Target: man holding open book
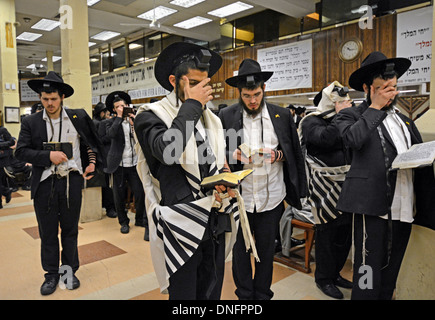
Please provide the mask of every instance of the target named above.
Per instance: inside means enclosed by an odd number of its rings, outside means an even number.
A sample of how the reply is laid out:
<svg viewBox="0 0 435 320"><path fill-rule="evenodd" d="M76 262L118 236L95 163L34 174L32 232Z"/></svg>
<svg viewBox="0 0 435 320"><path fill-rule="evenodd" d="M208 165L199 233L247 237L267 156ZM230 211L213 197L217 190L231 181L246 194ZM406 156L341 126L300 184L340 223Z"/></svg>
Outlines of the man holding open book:
<svg viewBox="0 0 435 320"><path fill-rule="evenodd" d="M144 186L150 233L150 245L154 268L162 292L169 291L169 299L219 299L222 287L225 257L233 245L229 237L236 223L232 216L232 204L226 195L235 196L231 189L221 186L216 187L217 192L201 187L201 182L205 177L212 176L228 168L225 162L224 136L220 119L205 105L213 98L211 94L210 77L217 72L222 63L222 58L216 53L208 49L191 43L179 42L172 44L162 51L155 64L155 75L158 82L171 93L159 101L141 106L138 110L135 122L135 132L139 142L137 146L138 160L137 170Z"/></svg>
<svg viewBox="0 0 435 320"><path fill-rule="evenodd" d="M410 67L411 61L405 58L388 58L380 52L373 52L364 59L359 69L351 74L348 85L358 91L364 91L367 96L366 100L358 106L344 109L337 115L336 122L344 143L351 151L352 157L351 166L344 182L337 206L340 211L354 213L353 229L355 249L352 299L392 299L402 260L406 250L411 231L411 224L415 223L435 229L435 181L432 166L416 169L407 169L391 170L391 164L398 154L405 153L412 145L423 142L419 132L412 120L400 113L396 106L397 90L397 81ZM367 276L367 270L370 270L370 284L361 286Z"/></svg>
<svg viewBox="0 0 435 320"><path fill-rule="evenodd" d="M226 80L227 84L239 89L240 96L239 103L223 109L219 113L223 126L227 130L226 135L227 159L232 171L238 171L244 169L254 169L253 173L245 178L241 185L241 192L244 200L250 226L255 238L255 243L260 261L256 261L254 279L252 275L250 253L246 251L244 244L242 230L238 232L237 241L233 249L233 276L237 287L236 292L239 299L255 299L268 300L272 298L273 293L270 289L273 270L273 258L275 251L275 240L278 230L279 221L284 210L284 199L291 206L301 209L301 198L306 196L307 186L304 163L295 125L289 109L279 107L265 102L265 83L274 73L262 71L257 61L250 59L245 59L241 64L237 75Z"/></svg>

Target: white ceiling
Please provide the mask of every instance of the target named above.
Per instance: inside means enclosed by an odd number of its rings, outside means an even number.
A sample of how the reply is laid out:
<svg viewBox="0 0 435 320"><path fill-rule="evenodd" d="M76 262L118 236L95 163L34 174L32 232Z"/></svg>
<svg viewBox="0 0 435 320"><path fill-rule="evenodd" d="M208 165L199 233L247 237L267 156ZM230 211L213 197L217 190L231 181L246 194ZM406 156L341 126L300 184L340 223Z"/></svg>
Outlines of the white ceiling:
<svg viewBox="0 0 435 320"><path fill-rule="evenodd" d="M146 35L156 31L145 26L151 22L137 18L138 15L161 5L178 10L179 11L159 21L163 29L170 28L174 34L206 41L216 40L220 37L219 18L206 14L210 11L235 2L231 0L208 0L187 9L170 4L170 0L102 0L93 6L88 8L89 32L90 37L104 30L116 31L122 34L110 40L112 42L137 33ZM31 27L42 18L58 20L59 10L59 0L15 0L16 10L17 36L26 31L42 33L42 37L33 42L17 40L18 65L20 70L24 70L31 63L44 64L41 59L46 58L46 51L53 51L54 56L61 56L60 41L60 31L59 27L50 32L30 29ZM249 15L267 9L271 9L293 17L299 18L315 11L315 4L318 0L240 0L254 6L253 8L226 18L229 21ZM202 16L214 20L207 24L187 30L174 27L173 25L194 16ZM100 41L90 40L98 43L89 50L93 50L106 44ZM60 61L55 64L55 70L60 72Z"/></svg>

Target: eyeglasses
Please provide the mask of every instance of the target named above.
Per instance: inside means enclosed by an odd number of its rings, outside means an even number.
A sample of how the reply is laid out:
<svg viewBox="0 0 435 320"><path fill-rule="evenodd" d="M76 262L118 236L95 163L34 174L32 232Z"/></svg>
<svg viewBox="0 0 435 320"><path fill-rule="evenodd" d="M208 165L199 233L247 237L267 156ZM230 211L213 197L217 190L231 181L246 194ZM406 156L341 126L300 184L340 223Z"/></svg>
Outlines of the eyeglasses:
<svg viewBox="0 0 435 320"><path fill-rule="evenodd" d="M255 99L257 100L258 99L262 96L262 91L259 92L253 95L246 94L242 94L242 98L247 100L250 101L254 98Z"/></svg>

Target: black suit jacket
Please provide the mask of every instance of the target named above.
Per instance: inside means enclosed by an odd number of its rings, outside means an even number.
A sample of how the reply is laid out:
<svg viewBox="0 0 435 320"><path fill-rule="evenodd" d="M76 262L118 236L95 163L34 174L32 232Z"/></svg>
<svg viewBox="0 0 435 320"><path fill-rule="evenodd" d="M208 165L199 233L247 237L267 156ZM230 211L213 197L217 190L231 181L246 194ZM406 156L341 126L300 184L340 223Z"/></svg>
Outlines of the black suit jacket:
<svg viewBox="0 0 435 320"><path fill-rule="evenodd" d="M21 128L15 154L16 158L22 161L32 163L32 174L31 197L33 199L39 185L41 176L43 171L52 164L50 160L50 150L43 150L43 142L48 142L46 122L43 118L43 112L39 112L25 117L22 120ZM104 165L102 154L102 145L96 132L95 125L84 109L65 109L66 113L71 121L80 137L80 151L83 171L89 164L89 160L87 154L87 147L90 147L97 155L97 169L102 170Z"/></svg>
<svg viewBox="0 0 435 320"><path fill-rule="evenodd" d="M300 198L307 197L307 181L304 161L295 124L289 109L284 108L271 104L267 104L268 109L273 126L279 142L279 148L283 151L285 160L284 165L284 179L287 195L285 199L290 205L298 209L302 208ZM243 107L237 103L231 106L222 109L219 114L223 127L226 131L227 160L232 171L243 170L243 164L240 162L233 164L232 154L237 147L243 143ZM237 137L237 142L235 144L231 136L235 133L239 133Z"/></svg>
<svg viewBox="0 0 435 320"><path fill-rule="evenodd" d="M385 111L369 108L367 102L365 101L358 106L344 109L337 114L337 125L343 138L344 143L351 149L352 155L351 167L346 176L336 209L346 212L357 213L378 216L384 215L390 212L396 183L397 172L388 170L397 155L397 151L391 138L382 122L387 115ZM433 167L414 169L414 185L416 197L416 206L417 210L415 222L435 229L435 183ZM422 139L420 134L413 121L402 114L398 113L410 134L412 144L421 143ZM383 148L378 130L380 126L385 140L385 149Z"/></svg>
<svg viewBox="0 0 435 320"><path fill-rule="evenodd" d="M122 124L123 119L119 117L114 117L110 119L105 122L106 126L106 132L107 138L111 139L110 147L107 154L107 166L104 172L111 173L116 171L120 164L122 159L122 155L124 150L125 144L125 139Z"/></svg>

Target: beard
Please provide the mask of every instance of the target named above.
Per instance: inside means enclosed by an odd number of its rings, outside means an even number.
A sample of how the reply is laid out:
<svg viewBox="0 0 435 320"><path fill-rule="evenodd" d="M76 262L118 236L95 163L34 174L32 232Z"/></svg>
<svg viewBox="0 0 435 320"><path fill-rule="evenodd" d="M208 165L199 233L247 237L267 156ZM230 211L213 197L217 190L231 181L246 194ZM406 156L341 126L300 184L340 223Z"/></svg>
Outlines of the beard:
<svg viewBox="0 0 435 320"><path fill-rule="evenodd" d="M264 105L264 95L263 97L258 108L254 110L249 108L248 107L244 102L240 96L239 99L239 104L241 104L246 112L248 114L253 117L254 117L260 113L261 113L262 110Z"/></svg>

